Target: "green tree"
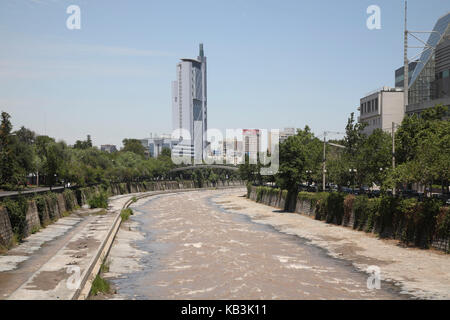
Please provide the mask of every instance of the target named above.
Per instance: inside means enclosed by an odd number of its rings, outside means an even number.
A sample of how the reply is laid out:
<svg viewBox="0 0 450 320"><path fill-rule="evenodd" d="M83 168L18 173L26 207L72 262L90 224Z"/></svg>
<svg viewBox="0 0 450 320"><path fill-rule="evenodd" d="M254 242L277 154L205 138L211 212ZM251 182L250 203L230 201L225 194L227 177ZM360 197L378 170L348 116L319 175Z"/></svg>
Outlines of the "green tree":
<svg viewBox="0 0 450 320"><path fill-rule="evenodd" d="M321 147L322 145L319 139L315 137L307 125L304 130L297 130L297 134L290 137L282 143L280 145L280 164L279 171L276 178L277 184L283 189L287 190L288 194L286 204L286 210L292 200L297 195L299 184L307 179L307 175L306 170L314 169L316 172L321 163Z"/></svg>
<svg viewBox="0 0 450 320"><path fill-rule="evenodd" d="M121 150L124 152L132 152L140 156L144 157L146 149L145 148L142 144L140 140L136 139L125 139L121 142L123 142L124 148Z"/></svg>
<svg viewBox="0 0 450 320"><path fill-rule="evenodd" d="M13 151L12 138L11 133L12 129L12 125L10 121L10 115L5 112L1 112L0 137L0 184L9 187L16 184L16 172L17 166L14 152Z"/></svg>
<svg viewBox="0 0 450 320"><path fill-rule="evenodd" d="M386 176L386 169L391 168L392 156L392 140L391 135L385 132L381 129L377 129L363 141L357 157L357 166L360 171L359 177L360 179L360 183L368 184L370 186L374 183L378 185L382 184Z"/></svg>

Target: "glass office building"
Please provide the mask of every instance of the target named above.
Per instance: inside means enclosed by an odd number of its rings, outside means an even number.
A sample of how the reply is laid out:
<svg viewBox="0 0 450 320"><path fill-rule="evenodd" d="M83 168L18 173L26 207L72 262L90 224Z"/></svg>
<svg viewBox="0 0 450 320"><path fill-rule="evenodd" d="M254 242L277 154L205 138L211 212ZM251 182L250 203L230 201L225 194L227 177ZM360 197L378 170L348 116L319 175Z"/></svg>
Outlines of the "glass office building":
<svg viewBox="0 0 450 320"><path fill-rule="evenodd" d="M442 70L449 67L450 61L450 56L449 54L450 46L444 44L450 39L450 13L448 13L438 20L429 37L427 43L428 49L424 50L416 64L409 82L409 89L408 96L409 100L406 109L406 114L419 113L425 109L440 103L447 105L450 101L449 92L444 89L438 90L439 77L448 76L448 70Z"/></svg>

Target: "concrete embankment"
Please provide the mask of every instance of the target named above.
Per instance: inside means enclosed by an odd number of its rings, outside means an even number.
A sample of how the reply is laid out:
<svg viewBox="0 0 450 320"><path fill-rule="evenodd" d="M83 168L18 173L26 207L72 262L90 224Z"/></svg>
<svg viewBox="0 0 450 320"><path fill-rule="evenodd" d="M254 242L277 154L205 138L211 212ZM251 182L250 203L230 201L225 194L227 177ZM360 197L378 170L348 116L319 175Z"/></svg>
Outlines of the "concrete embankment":
<svg viewBox="0 0 450 320"><path fill-rule="evenodd" d="M92 282L99 270L101 263L108 252L121 221L120 216L120 210L130 204L132 198L148 197L156 194L197 190L192 188L183 189L184 185L169 183L172 188L164 190L132 193L110 197L108 211L96 211L81 209L75 210L70 216L66 215L47 227L25 239L23 243L9 251L4 255L0 255L0 299L83 299L88 296Z"/></svg>

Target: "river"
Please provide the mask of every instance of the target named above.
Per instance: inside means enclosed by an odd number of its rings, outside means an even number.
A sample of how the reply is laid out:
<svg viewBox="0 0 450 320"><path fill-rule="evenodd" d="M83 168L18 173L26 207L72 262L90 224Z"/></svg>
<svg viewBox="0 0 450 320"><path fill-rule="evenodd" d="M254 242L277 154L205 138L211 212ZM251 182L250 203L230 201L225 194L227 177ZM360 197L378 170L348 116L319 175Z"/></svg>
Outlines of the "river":
<svg viewBox="0 0 450 320"><path fill-rule="evenodd" d="M110 270L105 276L113 285L117 292L114 298L125 299L405 299L409 296L399 294L398 288L383 282L382 289L367 289L368 275L357 270L349 262L329 256L324 250L308 243L305 239L280 232L270 226L253 222L248 216L236 213L232 209L245 210L245 208L228 208L226 201L220 201L219 197L224 194L244 195L245 189L235 190L211 190L162 195L140 201L134 205L134 215L121 227L109 256Z"/></svg>

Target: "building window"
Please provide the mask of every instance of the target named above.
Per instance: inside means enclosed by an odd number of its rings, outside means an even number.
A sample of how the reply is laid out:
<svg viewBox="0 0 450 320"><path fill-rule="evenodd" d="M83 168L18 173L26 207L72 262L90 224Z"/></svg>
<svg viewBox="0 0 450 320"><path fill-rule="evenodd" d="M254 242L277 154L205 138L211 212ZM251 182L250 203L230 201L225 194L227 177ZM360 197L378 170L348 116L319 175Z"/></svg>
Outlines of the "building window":
<svg viewBox="0 0 450 320"><path fill-rule="evenodd" d="M448 78L449 76L450 70L446 70L442 72L442 77L444 78Z"/></svg>

